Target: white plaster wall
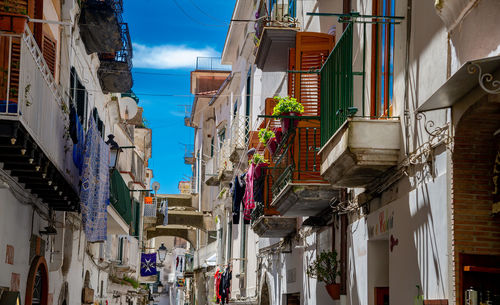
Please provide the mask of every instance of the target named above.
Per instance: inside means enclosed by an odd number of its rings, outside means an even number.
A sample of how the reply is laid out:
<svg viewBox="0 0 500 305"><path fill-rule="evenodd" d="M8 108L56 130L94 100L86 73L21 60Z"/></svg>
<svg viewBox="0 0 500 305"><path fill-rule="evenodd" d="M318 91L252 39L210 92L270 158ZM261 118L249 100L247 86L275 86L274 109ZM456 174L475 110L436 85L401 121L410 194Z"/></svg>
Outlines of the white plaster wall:
<svg viewBox="0 0 500 305"><path fill-rule="evenodd" d="M410 178L410 183L415 183L415 187L408 192L403 181L399 186L401 190L400 197L391 203L369 214L367 218L362 218L349 226L350 238L348 244L349 261L348 270L348 304L372 304L372 290L374 283L385 283L387 279L371 277L370 270L376 271L384 266L372 267L373 261L370 255L371 240L386 241L388 246L391 235L399 241L391 253L389 249L389 275L388 282L390 289L390 303L395 304L411 304L417 294L416 284L423 288L424 299L447 299L449 275L448 268L448 222L447 191L446 159L447 151L436 155L435 170L436 174L434 178L427 176L425 180L417 180L415 176ZM380 215L383 211L385 216L393 214L393 228L385 232L377 231L376 227L380 222ZM375 232L370 239L368 232L371 228L375 228Z"/></svg>

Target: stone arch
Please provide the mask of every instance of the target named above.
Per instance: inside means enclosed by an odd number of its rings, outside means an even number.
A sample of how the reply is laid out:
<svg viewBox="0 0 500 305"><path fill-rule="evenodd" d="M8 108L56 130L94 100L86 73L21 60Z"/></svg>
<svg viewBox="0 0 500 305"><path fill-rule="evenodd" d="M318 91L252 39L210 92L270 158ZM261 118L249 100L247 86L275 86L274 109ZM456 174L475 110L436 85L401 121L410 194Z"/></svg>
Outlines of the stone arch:
<svg viewBox="0 0 500 305"><path fill-rule="evenodd" d="M266 277L263 278L265 279L261 289L260 296L259 305L271 305L272 299L268 282L266 279Z"/></svg>
<svg viewBox="0 0 500 305"><path fill-rule="evenodd" d="M40 289L39 294L39 305L48 305L49 279L49 274L47 264L45 258L42 256L35 256L32 262L28 276L25 297L25 304L28 305L34 304L33 303L35 296L35 288ZM41 284L37 287L37 283Z"/></svg>
<svg viewBox="0 0 500 305"><path fill-rule="evenodd" d="M487 260L486 255L495 255L500 256L500 236L494 234L500 226L500 216L492 217L493 197L493 168L496 155L500 150L500 137L495 137L494 133L500 129L500 103L494 102L491 96L485 96L467 108L456 124L455 128L454 145L452 154L453 166L452 177L452 189L453 237L452 241L455 278L455 286L456 304L461 304L464 293L464 276L462 271L464 263L477 255L484 255L483 261Z"/></svg>
<svg viewBox="0 0 500 305"><path fill-rule="evenodd" d="M68 286L68 282L64 282L62 285L59 296L58 302L57 304L61 305L65 305L69 304L69 295Z"/></svg>
<svg viewBox="0 0 500 305"><path fill-rule="evenodd" d="M157 228L153 231L147 231L146 237L148 240L157 237L167 236L178 237L188 241L193 249L196 249L196 231L191 229L173 228L163 227L165 228Z"/></svg>

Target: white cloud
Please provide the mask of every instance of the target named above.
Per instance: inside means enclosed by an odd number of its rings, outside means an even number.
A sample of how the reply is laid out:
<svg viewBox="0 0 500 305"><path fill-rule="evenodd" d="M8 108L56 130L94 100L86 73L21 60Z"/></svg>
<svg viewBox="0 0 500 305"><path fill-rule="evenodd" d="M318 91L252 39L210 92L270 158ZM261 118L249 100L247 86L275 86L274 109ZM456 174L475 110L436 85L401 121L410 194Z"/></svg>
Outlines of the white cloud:
<svg viewBox="0 0 500 305"><path fill-rule="evenodd" d="M185 45L171 45L149 46L136 43L133 43L133 49L134 53L133 62L134 67L140 68L163 69L190 68L194 68L196 64L196 57L215 57L220 55L213 48L207 47L200 49L191 48Z"/></svg>

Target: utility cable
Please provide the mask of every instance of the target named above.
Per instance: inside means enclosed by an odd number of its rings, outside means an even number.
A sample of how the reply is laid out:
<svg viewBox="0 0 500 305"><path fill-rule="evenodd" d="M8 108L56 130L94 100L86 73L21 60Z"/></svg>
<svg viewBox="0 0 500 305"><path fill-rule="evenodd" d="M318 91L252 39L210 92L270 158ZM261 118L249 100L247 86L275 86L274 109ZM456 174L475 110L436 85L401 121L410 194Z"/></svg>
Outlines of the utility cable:
<svg viewBox="0 0 500 305"><path fill-rule="evenodd" d="M208 24L201 22L197 19L188 14L177 1L178 0L172 0L174 3L183 14L189 19L194 22L204 26L215 27L226 27L226 25L220 25Z"/></svg>

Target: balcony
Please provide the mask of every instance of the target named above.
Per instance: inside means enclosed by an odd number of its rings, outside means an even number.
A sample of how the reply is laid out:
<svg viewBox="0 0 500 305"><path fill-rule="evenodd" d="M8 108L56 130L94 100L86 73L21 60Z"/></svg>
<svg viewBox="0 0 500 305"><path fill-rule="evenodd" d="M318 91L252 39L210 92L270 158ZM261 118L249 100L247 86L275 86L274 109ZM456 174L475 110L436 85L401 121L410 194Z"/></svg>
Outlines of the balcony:
<svg viewBox="0 0 500 305"><path fill-rule="evenodd" d="M81 10L78 22L79 23L80 35L84 44L88 54L95 53L113 53L122 49L122 33L121 29L123 6L122 0L84 0L81 4Z"/></svg>
<svg viewBox="0 0 500 305"><path fill-rule="evenodd" d="M265 209L261 203L257 203L256 207L252 213L252 229L259 237L280 238L287 237L295 232L297 228L297 217L283 217L275 215L271 216Z"/></svg>
<svg viewBox="0 0 500 305"><path fill-rule="evenodd" d="M196 157L195 159L194 149L194 145L187 144L185 145L184 162L185 164L189 164L191 165L195 163Z"/></svg>
<svg viewBox="0 0 500 305"><path fill-rule="evenodd" d="M230 140L226 139L217 153L217 163L218 171L217 169L218 178L221 183L229 183L233 176L233 164L230 160Z"/></svg>
<svg viewBox="0 0 500 305"><path fill-rule="evenodd" d="M55 210L70 211L79 211L78 180L78 171L72 160L72 141L64 135L69 122L68 113L68 105L52 75L36 42L27 26L24 33L18 36L0 36L0 48L7 59L2 63L0 74L0 160L3 164L3 169L8 171L11 176L15 178L35 195Z"/></svg>
<svg viewBox="0 0 500 305"><path fill-rule="evenodd" d="M104 93L119 93L128 92L131 90L133 83L131 70L132 66L132 46L128 27L128 23L120 23L121 44L119 50L114 52L99 53L100 65L97 72L101 87Z"/></svg>
<svg viewBox="0 0 500 305"><path fill-rule="evenodd" d="M217 160L216 156L214 156L208 160L205 165L205 184L209 186L215 186L219 185L220 181L218 171L217 164Z"/></svg>
<svg viewBox="0 0 500 305"><path fill-rule="evenodd" d="M353 37L353 24L349 24L339 41L320 71L321 81L321 128L322 132L321 143L321 175L327 179L334 187L363 187L382 175L386 171L397 164L401 146L400 121L396 118L374 118L365 116L364 104L364 92L360 103L354 103L354 76L361 76L361 82L364 86L365 71L359 72L353 72L353 57L352 53ZM356 116L358 108L362 108L362 116Z"/></svg>
<svg viewBox="0 0 500 305"><path fill-rule="evenodd" d="M320 159L318 153L320 142L320 134L319 121L316 119L309 119L303 116L297 127L285 134L275 153L272 158L274 165L267 170L266 183L266 197L265 201L269 203L271 207L278 211L281 216L313 216L317 215L329 207L330 202L339 195L338 190L333 189L320 175Z"/></svg>
<svg viewBox="0 0 500 305"><path fill-rule="evenodd" d="M231 134L230 143L229 160L234 163L239 163L243 155L246 155L247 146L248 142L248 132L250 127L249 118L248 116L241 116L237 115L233 117L230 129Z"/></svg>
<svg viewBox="0 0 500 305"><path fill-rule="evenodd" d="M288 56L283 54L288 54L290 48L295 48L296 33L300 30L296 18L296 0L276 0L274 1L261 1L261 8L258 12L258 19L256 31L256 35L259 39L257 49L255 62L258 68L265 72L286 71L288 66ZM270 12L267 16L265 12Z"/></svg>

